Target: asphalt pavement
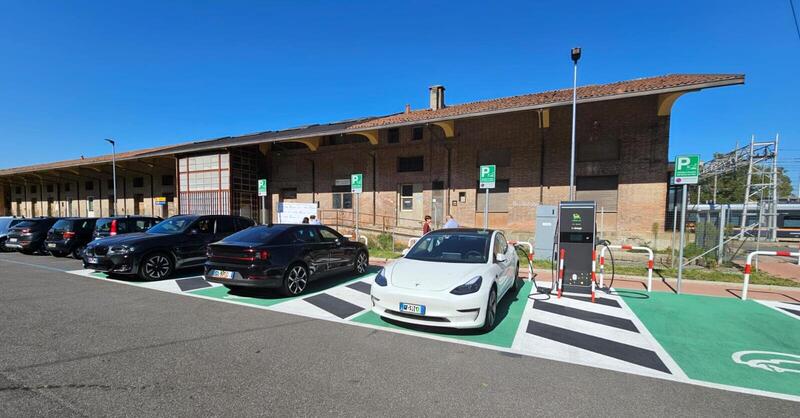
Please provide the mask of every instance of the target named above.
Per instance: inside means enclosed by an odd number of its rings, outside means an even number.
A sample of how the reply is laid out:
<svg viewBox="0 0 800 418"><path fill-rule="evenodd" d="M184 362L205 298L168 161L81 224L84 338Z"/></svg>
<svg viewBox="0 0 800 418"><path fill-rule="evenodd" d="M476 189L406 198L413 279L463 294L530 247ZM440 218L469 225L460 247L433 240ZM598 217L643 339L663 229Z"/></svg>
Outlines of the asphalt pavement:
<svg viewBox="0 0 800 418"><path fill-rule="evenodd" d="M63 272L82 268L77 260L3 253L0 262L0 416L255 416L468 416L485 415L514 416L688 416L799 416L800 403L708 388L473 347L178 295L81 277Z"/></svg>

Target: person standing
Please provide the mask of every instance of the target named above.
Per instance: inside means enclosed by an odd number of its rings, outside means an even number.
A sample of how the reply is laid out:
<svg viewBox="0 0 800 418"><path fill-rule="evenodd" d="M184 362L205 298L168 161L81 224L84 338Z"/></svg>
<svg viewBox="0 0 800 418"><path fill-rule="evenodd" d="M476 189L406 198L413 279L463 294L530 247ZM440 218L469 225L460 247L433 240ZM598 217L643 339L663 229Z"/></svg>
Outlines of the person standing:
<svg viewBox="0 0 800 418"><path fill-rule="evenodd" d="M302 220L302 224L309 224L309 219L308 217L304 217Z"/></svg>
<svg viewBox="0 0 800 418"><path fill-rule="evenodd" d="M313 214L309 216L310 221L308 222L313 225L321 225L321 222L317 219L316 215L313 215Z"/></svg>
<svg viewBox="0 0 800 418"><path fill-rule="evenodd" d="M424 218L424 220L422 228L422 235L424 235L430 232L432 228L431 227L432 220L431 216L427 215Z"/></svg>
<svg viewBox="0 0 800 418"><path fill-rule="evenodd" d="M443 228L448 229L452 229L457 228L460 226L459 225L452 215L448 214L446 217L446 222L443 227Z"/></svg>

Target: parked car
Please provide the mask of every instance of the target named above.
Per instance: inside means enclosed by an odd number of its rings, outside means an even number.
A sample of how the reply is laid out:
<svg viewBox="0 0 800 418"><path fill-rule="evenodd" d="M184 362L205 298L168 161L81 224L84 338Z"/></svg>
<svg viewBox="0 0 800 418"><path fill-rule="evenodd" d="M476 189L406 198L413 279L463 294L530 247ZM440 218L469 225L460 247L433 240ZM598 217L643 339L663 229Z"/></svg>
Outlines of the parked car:
<svg viewBox="0 0 800 418"><path fill-rule="evenodd" d="M83 257L85 268L122 275L136 275L143 280L157 280L167 278L177 269L203 265L206 259L207 244L218 241L233 233L254 225L253 221L243 217L223 215L200 216L196 215L178 215L164 220L144 232L132 233L95 240L87 245Z"/></svg>
<svg viewBox="0 0 800 418"><path fill-rule="evenodd" d="M92 241L95 224L98 218L65 218L57 221L49 230L45 242L45 249L52 255L58 257L62 257L70 255L77 259L81 259L81 254L86 244Z"/></svg>
<svg viewBox="0 0 800 418"><path fill-rule="evenodd" d="M10 228L14 226L24 219L10 216L7 217L5 216L0 218L0 251L10 251L5 247L5 243L7 239L7 235Z"/></svg>
<svg viewBox="0 0 800 418"><path fill-rule="evenodd" d="M222 284L229 288L252 287L279 289L285 296L300 295L306 288L308 283L333 273L351 271L357 274L364 274L368 266L369 257L367 248L363 243L350 241L331 228L319 225L294 225L277 224L266 226L259 226L239 232L209 246L205 268L205 280Z"/></svg>
<svg viewBox="0 0 800 418"><path fill-rule="evenodd" d="M95 239L137 232L144 232L161 221L161 218L140 216L119 216L115 217L99 218L96 223L93 235Z"/></svg>
<svg viewBox="0 0 800 418"><path fill-rule="evenodd" d="M484 331L492 330L496 318L497 302L512 289L519 289L522 284L518 276L518 258L515 248L507 243L506 239L500 231L472 229L444 229L427 233L401 258L388 265L378 273L371 288L373 311L379 315L396 321L426 326L460 328L480 328Z"/></svg>
<svg viewBox="0 0 800 418"><path fill-rule="evenodd" d="M28 218L23 220L10 228L7 235L7 239L5 244L6 248L14 249L26 254L31 254L44 251L44 242L50 229L60 218L46 217L40 217L38 218Z"/></svg>

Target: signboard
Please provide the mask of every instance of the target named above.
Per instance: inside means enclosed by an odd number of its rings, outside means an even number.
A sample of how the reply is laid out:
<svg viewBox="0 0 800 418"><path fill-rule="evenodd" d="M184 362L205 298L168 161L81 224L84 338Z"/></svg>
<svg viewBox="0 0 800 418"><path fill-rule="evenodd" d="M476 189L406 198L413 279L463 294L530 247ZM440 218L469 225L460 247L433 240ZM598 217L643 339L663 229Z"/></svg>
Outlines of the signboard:
<svg viewBox="0 0 800 418"><path fill-rule="evenodd" d="M359 173L355 174L351 174L351 193L362 193L363 187L363 174Z"/></svg>
<svg viewBox="0 0 800 418"><path fill-rule="evenodd" d="M697 184L699 175L699 155L680 155L676 157L674 165L675 166L674 179L673 181L675 185L690 184Z"/></svg>
<svg viewBox="0 0 800 418"><path fill-rule="evenodd" d="M491 189L495 188L496 176L496 165L481 165L479 171L479 188L484 189Z"/></svg>
<svg viewBox="0 0 800 418"><path fill-rule="evenodd" d="M317 203L296 203L280 202L278 205L278 223L298 224L302 223L303 218L307 218L313 215L317 216Z"/></svg>
<svg viewBox="0 0 800 418"><path fill-rule="evenodd" d="M154 204L157 206L166 206L166 197L155 197L154 200Z"/></svg>
<svg viewBox="0 0 800 418"><path fill-rule="evenodd" d="M258 196L267 196L267 179L259 179L258 182Z"/></svg>

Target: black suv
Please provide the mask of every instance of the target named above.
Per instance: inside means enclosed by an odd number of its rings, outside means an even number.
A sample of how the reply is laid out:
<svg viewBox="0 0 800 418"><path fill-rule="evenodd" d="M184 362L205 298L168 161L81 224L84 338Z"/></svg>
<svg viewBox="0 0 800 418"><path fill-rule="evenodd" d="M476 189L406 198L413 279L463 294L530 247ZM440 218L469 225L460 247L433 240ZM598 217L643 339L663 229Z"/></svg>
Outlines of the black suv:
<svg viewBox="0 0 800 418"><path fill-rule="evenodd" d="M8 216L0 217L0 251L8 251L5 246L5 243L7 239L7 235L10 228L23 221L25 219Z"/></svg>
<svg viewBox="0 0 800 418"><path fill-rule="evenodd" d="M60 218L48 218L42 217L40 218L30 218L18 223L8 230L5 248L14 249L26 254L31 254L42 251L47 234L50 229Z"/></svg>
<svg viewBox="0 0 800 418"><path fill-rule="evenodd" d="M94 239L137 232L144 232L161 221L162 218L138 216L120 216L116 217L108 217L97 220L94 232Z"/></svg>
<svg viewBox="0 0 800 418"><path fill-rule="evenodd" d="M93 232L98 218L65 218L58 221L50 228L45 241L45 248L52 255L58 257L63 257L67 255L72 255L75 259L80 259L81 254L86 244L93 240Z"/></svg>
<svg viewBox="0 0 800 418"><path fill-rule="evenodd" d="M218 241L233 233L247 228L256 224L251 220L243 217L223 215L178 215L166 219L143 233L133 233L96 240L87 245L83 255L84 267L90 269L123 275L138 275L140 279L149 281L167 278L177 269L204 265L208 244Z"/></svg>

